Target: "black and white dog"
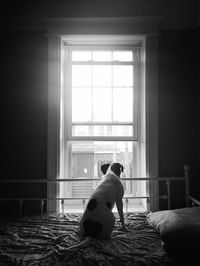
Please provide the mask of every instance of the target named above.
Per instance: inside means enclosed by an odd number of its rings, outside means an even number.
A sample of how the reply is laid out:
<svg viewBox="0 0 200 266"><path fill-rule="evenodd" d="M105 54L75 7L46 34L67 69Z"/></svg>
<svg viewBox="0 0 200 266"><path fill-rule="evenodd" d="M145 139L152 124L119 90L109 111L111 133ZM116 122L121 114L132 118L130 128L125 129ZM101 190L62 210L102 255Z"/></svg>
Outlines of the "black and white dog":
<svg viewBox="0 0 200 266"><path fill-rule="evenodd" d="M96 189L91 196L80 222L80 233L84 240L68 248L68 250L84 246L93 238L104 239L110 239L114 226L115 222L115 218L112 212L115 203L116 203L118 212L120 217L121 224L123 229L125 229L124 217L123 212L123 204L122 200L124 193L124 189L120 179L120 175L123 170L123 166L118 163L114 163L110 164L105 164L100 167L104 175L101 183Z"/></svg>
<svg viewBox="0 0 200 266"><path fill-rule="evenodd" d="M119 163L114 163L110 164L105 164L100 167L104 175L101 183L96 189L91 196L80 222L80 231L81 235L85 240L66 249L69 250L84 246L93 238L106 239L110 239L114 227L115 221L115 217L112 210L116 202L118 212L120 217L121 224L123 229L125 229L124 217L123 212L123 204L122 200L124 193L124 189L120 179L121 172L123 172L123 166Z"/></svg>
<svg viewBox="0 0 200 266"><path fill-rule="evenodd" d="M91 196L84 213L80 222L80 231L82 236L89 237L87 236L104 239L109 239L113 230L115 222L115 218L112 212L115 203L116 203L118 212L119 214L122 227L125 229L123 210L123 204L122 200L124 193L124 189L120 179L120 175L123 170L123 166L118 163L114 163L110 164L105 164L100 167L104 175L103 180Z"/></svg>

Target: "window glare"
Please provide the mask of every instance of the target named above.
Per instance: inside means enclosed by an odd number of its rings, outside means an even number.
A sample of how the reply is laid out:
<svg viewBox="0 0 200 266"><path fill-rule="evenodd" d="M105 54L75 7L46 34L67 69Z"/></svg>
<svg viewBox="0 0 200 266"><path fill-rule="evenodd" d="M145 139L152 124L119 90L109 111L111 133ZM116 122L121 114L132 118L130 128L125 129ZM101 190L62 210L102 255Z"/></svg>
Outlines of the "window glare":
<svg viewBox="0 0 200 266"><path fill-rule="evenodd" d="M125 125L89 125L85 126L81 125L73 125L72 128L72 136L114 136L120 136L124 137L129 136L131 137L133 134L133 126Z"/></svg>
<svg viewBox="0 0 200 266"><path fill-rule="evenodd" d="M72 122L133 122L133 85L134 81L133 76L134 74L133 69L133 65L126 65L122 64L116 65L97 64L95 63L90 65L88 63L72 65ZM84 58L89 58L88 55L96 56L97 60L101 56L105 59L111 58L111 51L86 51L85 54L81 51L75 51L73 57L84 54ZM132 52L126 51L117 51L119 52L114 52L118 58L124 56L132 58Z"/></svg>
<svg viewBox="0 0 200 266"><path fill-rule="evenodd" d="M107 121L111 121L112 119L111 115L112 111L111 103L112 99L111 88L105 87L100 88L98 87L93 89L93 121L102 121L106 122ZM102 106L102 102L103 104L103 109Z"/></svg>
<svg viewBox="0 0 200 266"><path fill-rule="evenodd" d="M93 86L111 86L112 84L112 66L108 66L104 65L102 66L93 66L92 70L93 70L92 74L93 80Z"/></svg>
<svg viewBox="0 0 200 266"><path fill-rule="evenodd" d="M94 51L93 54L93 60L96 61L111 61L112 59L112 52L110 51Z"/></svg>
<svg viewBox="0 0 200 266"><path fill-rule="evenodd" d="M132 51L114 51L113 54L113 60L116 61L124 61L128 62L133 61L133 55Z"/></svg>
<svg viewBox="0 0 200 266"><path fill-rule="evenodd" d="M79 87L74 87L72 90L72 121L80 122L89 121L91 120L91 106L92 102L91 95L91 89L87 87L83 88Z"/></svg>
<svg viewBox="0 0 200 266"><path fill-rule="evenodd" d="M120 87L116 87L118 88L114 88L113 93L113 115L114 121L132 122L133 120L133 88L131 87L126 88ZM119 107L120 105L120 109Z"/></svg>
<svg viewBox="0 0 200 266"><path fill-rule="evenodd" d="M91 86L91 76L92 78L91 66L85 65L84 66L80 65L74 65L76 66L72 66L72 87L76 86L79 87L87 86Z"/></svg>
<svg viewBox="0 0 200 266"><path fill-rule="evenodd" d="M61 67L62 72L61 109L60 159L60 167L59 176L62 178L69 178L71 182L59 182L59 197L73 199L60 204L60 210L69 212L69 210L81 212L84 207L89 197L102 179L101 165L106 163L119 162L124 166L124 171L121 175L125 192L124 196L131 198L146 195L147 189L146 182L139 182L125 179L145 176L146 172L145 163L145 130L145 99L141 97L145 94L143 83L139 82L144 78L144 72L141 68L141 56L146 50L135 45L135 38L133 45L129 42L121 42L121 37L115 41L115 38L109 45L107 37L98 43L91 37L91 43L87 36L86 43L84 38L80 38L80 43L75 37L75 43L64 44L66 48L61 55L62 62ZM146 202L138 198L130 203L129 199L125 202L129 209L128 210L144 208L146 211ZM80 180L73 180L75 178Z"/></svg>
<svg viewBox="0 0 200 266"><path fill-rule="evenodd" d="M73 51L72 54L72 61L88 61L92 59L92 55L91 51Z"/></svg>
<svg viewBox="0 0 200 266"><path fill-rule="evenodd" d="M72 51L72 61L76 62L77 61L90 61L90 60L102 62L100 61L103 61L107 62L112 61L129 62L133 61L133 52L131 51Z"/></svg>
<svg viewBox="0 0 200 266"><path fill-rule="evenodd" d="M113 85L116 86L133 86L133 66L127 66L121 65L123 66L113 66Z"/></svg>

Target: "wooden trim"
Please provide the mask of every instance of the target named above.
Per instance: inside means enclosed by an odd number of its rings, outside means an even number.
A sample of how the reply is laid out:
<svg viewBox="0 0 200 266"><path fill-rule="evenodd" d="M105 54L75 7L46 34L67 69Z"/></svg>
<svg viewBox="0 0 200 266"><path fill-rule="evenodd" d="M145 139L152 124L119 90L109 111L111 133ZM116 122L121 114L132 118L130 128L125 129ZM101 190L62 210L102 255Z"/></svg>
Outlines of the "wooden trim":
<svg viewBox="0 0 200 266"><path fill-rule="evenodd" d="M158 40L157 36L147 36L146 41L146 146L146 152L147 168L146 166L147 172L147 176L154 177L158 177ZM158 195L158 183L155 183L150 186L150 194L154 195ZM151 206L151 209L155 211L159 209L159 200L154 200L150 202Z"/></svg>
<svg viewBox="0 0 200 266"><path fill-rule="evenodd" d="M130 141L135 142L133 141L138 141L137 138L130 136L132 137L126 136L72 136L68 138L68 141L114 141L112 142L117 141Z"/></svg>
<svg viewBox="0 0 200 266"><path fill-rule="evenodd" d="M100 34L128 34L126 35L132 34L136 35L141 34L157 34L159 25L162 18L160 17L102 17L100 18L48 18L44 19L44 23L45 23L50 34L58 34L62 35L67 34L95 34L93 35Z"/></svg>
<svg viewBox="0 0 200 266"><path fill-rule="evenodd" d="M59 142L60 136L60 90L61 82L60 78L61 68L61 53L60 49L61 45L61 38L58 36L48 36L48 130L47 159L47 178L57 178L59 175L59 155L60 149L59 151L60 146ZM53 185L48 183L47 190L47 195L57 196L58 190L58 185ZM48 202L47 208L49 212L57 210L56 202Z"/></svg>
<svg viewBox="0 0 200 266"><path fill-rule="evenodd" d="M112 122L105 122L101 121L103 122L72 122L72 126L80 125L87 126L93 126L97 125L108 126L106 125L115 126L124 125L128 125L132 126L133 124L133 122L114 122L116 121Z"/></svg>

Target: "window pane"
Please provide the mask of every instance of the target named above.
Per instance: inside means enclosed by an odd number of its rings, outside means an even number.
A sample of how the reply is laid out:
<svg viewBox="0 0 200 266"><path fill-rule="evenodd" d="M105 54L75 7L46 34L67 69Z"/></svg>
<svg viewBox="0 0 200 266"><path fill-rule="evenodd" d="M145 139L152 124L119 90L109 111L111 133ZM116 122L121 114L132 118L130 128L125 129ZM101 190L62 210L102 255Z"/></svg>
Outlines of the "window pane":
<svg viewBox="0 0 200 266"><path fill-rule="evenodd" d="M72 51L72 61L88 61L92 59L92 55L91 51Z"/></svg>
<svg viewBox="0 0 200 266"><path fill-rule="evenodd" d="M128 62L133 61L133 55L132 51L114 51L113 54L113 60L116 61L114 60L119 61L124 61Z"/></svg>
<svg viewBox="0 0 200 266"><path fill-rule="evenodd" d="M72 152L71 174L72 182L63 182L60 191L60 196L62 197L72 198L72 200L66 200L63 206L60 205L60 212L64 207L64 212L68 211L75 212L83 212L83 209L86 207L88 200L84 202L76 199L78 198L82 199L90 197L92 193L100 183L101 179L98 181L84 181L85 178L100 178L104 175L101 171L101 166L106 163L119 162L124 166L124 170L120 178L133 178L137 176L137 143L120 141L116 142L112 141L111 142L95 141L88 141L86 142L70 142L70 149ZM125 191L125 195L130 197L135 196L145 195L145 183L141 182L124 180L122 181ZM134 200L134 204L129 198L128 203L124 200L124 210L133 211L139 208L144 211L146 208L142 203L143 200ZM73 178L81 178L78 182L73 181ZM144 191L140 189L143 189L140 183L144 183ZM115 207L113 211L117 211Z"/></svg>
<svg viewBox="0 0 200 266"><path fill-rule="evenodd" d="M93 60L96 61L111 61L112 59L112 52L110 51L94 51L93 54Z"/></svg>
<svg viewBox="0 0 200 266"><path fill-rule="evenodd" d="M85 65L82 66L78 65L79 66L75 65L77 66L72 66L72 87L76 87L74 86L80 87L87 86L91 86L92 77L91 66Z"/></svg>
<svg viewBox="0 0 200 266"><path fill-rule="evenodd" d="M113 85L116 86L133 86L133 66L126 66L122 65L120 66L113 66Z"/></svg>
<svg viewBox="0 0 200 266"><path fill-rule="evenodd" d="M93 121L97 122L101 121L111 121L111 111L112 105L111 107L112 99L111 88L103 87L104 88L97 87L95 88L93 88Z"/></svg>
<svg viewBox="0 0 200 266"><path fill-rule="evenodd" d="M132 122L133 120L133 89L132 87L128 87L124 88L122 87L118 87L113 89L113 117L114 121L120 122L118 121L125 122Z"/></svg>
<svg viewBox="0 0 200 266"><path fill-rule="evenodd" d="M133 165L135 165L132 160L136 161L136 152L137 144L132 142L122 142L124 141L117 142L90 141L86 142L72 142L72 178L79 178L83 177L92 178L92 177L97 178L102 176L101 167L102 164L110 162L117 161L124 165L124 171L121 177L132 177L136 175L136 169L133 169Z"/></svg>
<svg viewBox="0 0 200 266"><path fill-rule="evenodd" d="M91 121L91 107L92 103L91 94L91 88L86 88L88 87L83 88L79 87L76 87L72 88L72 121L75 122L82 122Z"/></svg>
<svg viewBox="0 0 200 266"><path fill-rule="evenodd" d="M110 66L103 65L101 66L93 66L93 73L92 75L93 79L93 86L111 86L112 84L112 67Z"/></svg>
<svg viewBox="0 0 200 266"><path fill-rule="evenodd" d="M112 125L89 125L73 125L72 128L72 136L120 136L124 137L129 136L133 136L133 127L128 125L116 125L118 126Z"/></svg>

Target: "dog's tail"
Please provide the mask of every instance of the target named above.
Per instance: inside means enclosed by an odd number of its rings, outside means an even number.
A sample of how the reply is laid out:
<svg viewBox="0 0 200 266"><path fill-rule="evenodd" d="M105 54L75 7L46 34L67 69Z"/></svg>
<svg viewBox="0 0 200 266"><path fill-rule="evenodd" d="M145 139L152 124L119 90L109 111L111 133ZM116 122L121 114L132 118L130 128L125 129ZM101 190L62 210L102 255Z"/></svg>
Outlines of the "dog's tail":
<svg viewBox="0 0 200 266"><path fill-rule="evenodd" d="M92 239L93 238L89 236L87 237L82 241L72 246L67 248L66 250L73 250L74 249L83 247L87 245Z"/></svg>

